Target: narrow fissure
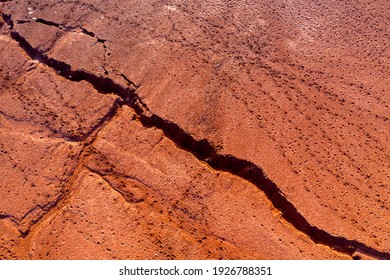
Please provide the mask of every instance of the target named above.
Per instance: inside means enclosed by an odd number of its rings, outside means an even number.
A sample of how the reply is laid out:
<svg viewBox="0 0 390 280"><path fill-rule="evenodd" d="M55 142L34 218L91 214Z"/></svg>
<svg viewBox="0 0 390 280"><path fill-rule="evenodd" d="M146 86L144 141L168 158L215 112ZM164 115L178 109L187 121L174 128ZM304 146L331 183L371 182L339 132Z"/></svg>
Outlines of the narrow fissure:
<svg viewBox="0 0 390 280"><path fill-rule="evenodd" d="M35 18L35 22L43 24L49 26L53 26L57 28L67 32L71 31L75 32L74 30L78 28L82 31L81 32L89 36L94 38L100 43L105 43L107 40L97 37L96 34L90 31L83 27L79 26L74 26L76 27L71 26L67 26L63 24L58 23L43 19L44 18Z"/></svg>
<svg viewBox="0 0 390 280"><path fill-rule="evenodd" d="M14 217L8 214L0 214L0 220L5 219L11 219Z"/></svg>
<svg viewBox="0 0 390 280"><path fill-rule="evenodd" d="M357 251L361 252L379 259L390 259L390 253L382 252L368 246L364 243L331 234L310 224L305 218L285 196L276 184L270 179L266 175L262 169L249 161L237 158L233 156L219 154L216 148L206 139L198 140L195 139L178 125L155 114L152 114L136 93L137 86L127 78L123 76L132 88L126 88L105 77L100 77L82 70L72 70L70 65L46 56L34 48L16 31L11 31L11 36L30 57L37 60L55 70L58 74L67 79L75 82L86 81L92 85L99 92L105 94L111 93L121 97L120 106L127 105L133 109L144 127L154 127L159 129L181 149L185 150L193 155L198 159L206 163L215 170L227 172L237 176L251 183L264 192L275 208L280 211L282 217L299 231L308 236L313 242L325 245L339 252L347 254L351 256ZM8 23L12 23L11 18L2 16L12 30L12 26Z"/></svg>

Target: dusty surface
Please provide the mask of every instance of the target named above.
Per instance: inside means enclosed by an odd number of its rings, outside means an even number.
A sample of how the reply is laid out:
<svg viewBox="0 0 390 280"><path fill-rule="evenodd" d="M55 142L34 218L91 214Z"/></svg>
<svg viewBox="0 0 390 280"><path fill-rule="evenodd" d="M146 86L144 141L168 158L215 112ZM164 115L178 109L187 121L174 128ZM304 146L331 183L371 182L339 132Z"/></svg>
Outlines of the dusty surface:
<svg viewBox="0 0 390 280"><path fill-rule="evenodd" d="M342 259L361 258L390 259L390 157L389 126L390 87L389 40L390 8L388 1L249 1L54 1L2 1L0 27L0 259Z"/></svg>

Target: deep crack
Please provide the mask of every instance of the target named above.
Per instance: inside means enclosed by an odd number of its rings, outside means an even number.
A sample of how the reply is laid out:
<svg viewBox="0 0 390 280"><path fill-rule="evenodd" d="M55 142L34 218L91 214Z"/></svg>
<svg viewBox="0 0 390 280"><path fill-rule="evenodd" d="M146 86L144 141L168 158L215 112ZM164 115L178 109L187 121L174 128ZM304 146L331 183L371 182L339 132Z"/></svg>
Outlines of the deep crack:
<svg viewBox="0 0 390 280"><path fill-rule="evenodd" d="M133 109L144 127L154 127L159 129L181 149L185 150L207 164L215 170L227 172L237 176L251 183L264 192L275 208L279 210L282 217L299 231L308 236L313 242L325 245L339 252L347 254L351 256L357 251L374 257L378 259L390 259L390 253L379 251L361 242L333 235L310 224L303 215L299 213L298 209L289 201L280 189L272 180L268 178L262 169L251 162L229 155L219 154L217 149L206 139L198 140L182 129L179 125L150 112L147 107L136 93L137 86L125 76L121 75L128 83L132 88L126 88L118 84L111 79L104 77L100 77L94 74L81 70L72 70L71 65L47 56L31 46L28 41L24 38L16 31L11 31L11 36L30 57L37 60L53 69L61 76L69 80L77 82L81 81L85 81L89 83L99 92L105 94L111 93L116 95L121 98L119 106L128 105ZM9 25L12 30L13 25L11 17L3 15L4 21Z"/></svg>
<svg viewBox="0 0 390 280"><path fill-rule="evenodd" d="M4 21L9 27L11 29L13 29L14 25L14 23L13 23L11 15L6 14L2 13L2 17Z"/></svg>

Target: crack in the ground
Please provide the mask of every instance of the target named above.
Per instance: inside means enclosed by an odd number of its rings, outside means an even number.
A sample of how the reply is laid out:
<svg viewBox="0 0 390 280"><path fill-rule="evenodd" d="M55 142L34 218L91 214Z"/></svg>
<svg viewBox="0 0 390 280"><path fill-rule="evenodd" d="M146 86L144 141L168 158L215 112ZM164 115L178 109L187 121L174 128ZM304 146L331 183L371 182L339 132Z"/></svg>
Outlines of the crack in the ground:
<svg viewBox="0 0 390 280"><path fill-rule="evenodd" d="M55 70L57 74L71 81L78 82L85 81L91 84L99 93L106 94L114 94L118 96L122 99L121 104L131 104L132 107L139 107L136 110L137 114L141 114L145 109L140 101L140 98L136 95L134 93L136 87L130 88L126 88L114 82L110 79L105 77L101 77L83 70L72 70L71 65L47 56L31 46L27 40L16 31L12 30L10 33L11 38L17 42L31 59L36 60L49 67Z"/></svg>
<svg viewBox="0 0 390 280"><path fill-rule="evenodd" d="M29 20L16 20L16 24L22 24L31 23L31 21Z"/></svg>
<svg viewBox="0 0 390 280"><path fill-rule="evenodd" d="M13 29L14 25L11 15L10 15L3 13L2 12L2 17L3 21L7 24L10 29Z"/></svg>
<svg viewBox="0 0 390 280"><path fill-rule="evenodd" d="M114 94L121 98L119 105L122 106L126 105L131 107L144 127L153 127L162 130L166 137L172 140L177 147L190 153L201 161L207 164L216 171L223 171L235 175L251 183L264 192L275 208L279 210L282 217L296 229L300 232L305 234L315 243L325 245L339 252L353 256L356 251L362 252L378 259L390 259L390 253L380 251L368 246L364 243L331 234L310 224L303 215L299 213L298 209L289 201L280 189L272 180L268 178L262 169L251 162L229 155L219 154L217 150L207 139L197 140L177 124L152 113L136 93L136 85L123 75L122 77L125 78L132 87L126 88L118 84L109 78L96 76L97 75L81 70L72 70L71 65L65 63L49 57L41 53L30 45L28 41L24 38L16 31L12 30L10 34L13 39L18 42L21 48L33 59L37 59L42 63L53 69L60 75L71 81L79 82L83 80L89 83L99 92L103 94ZM10 23L12 23L11 17L3 15L4 20L12 28Z"/></svg>
<svg viewBox="0 0 390 280"><path fill-rule="evenodd" d="M66 32L76 32L77 29L80 29L82 33L96 39L97 41L98 42L103 44L108 40L100 38L94 33L95 32L90 31L83 27L79 25L75 26L69 26L40 18L34 18L35 22L43 24L49 26L53 26L57 28Z"/></svg>
<svg viewBox="0 0 390 280"><path fill-rule="evenodd" d="M135 87L133 88L137 89L141 86L139 85L137 85L126 76L122 73L120 75L128 84L130 86Z"/></svg>
<svg viewBox="0 0 390 280"><path fill-rule="evenodd" d="M107 52L107 47L106 43L108 40L100 38L93 32L80 25L73 26L69 26L51 21L41 18L32 18L36 21L35 22L49 26L52 26L57 28L62 31L66 32L70 32L77 33L77 31L82 31L80 32L96 40L96 43L101 43L104 49L104 61L102 67L103 70L105 75L108 75L109 73L106 66ZM16 22L19 23L19 21Z"/></svg>
<svg viewBox="0 0 390 280"><path fill-rule="evenodd" d="M12 220L13 218L13 216L8 214L0 214L0 220L4 219L8 219Z"/></svg>

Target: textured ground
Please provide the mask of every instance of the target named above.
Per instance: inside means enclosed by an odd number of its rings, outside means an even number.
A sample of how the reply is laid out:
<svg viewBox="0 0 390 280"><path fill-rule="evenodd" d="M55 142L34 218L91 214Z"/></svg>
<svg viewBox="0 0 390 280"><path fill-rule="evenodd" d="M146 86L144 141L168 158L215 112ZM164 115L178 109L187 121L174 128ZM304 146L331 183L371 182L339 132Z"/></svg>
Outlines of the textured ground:
<svg viewBox="0 0 390 280"><path fill-rule="evenodd" d="M297 1L100 1L100 0L1 1L0 44L0 259L357 259L361 258L390 259L390 50L390 5L388 1Z"/></svg>

